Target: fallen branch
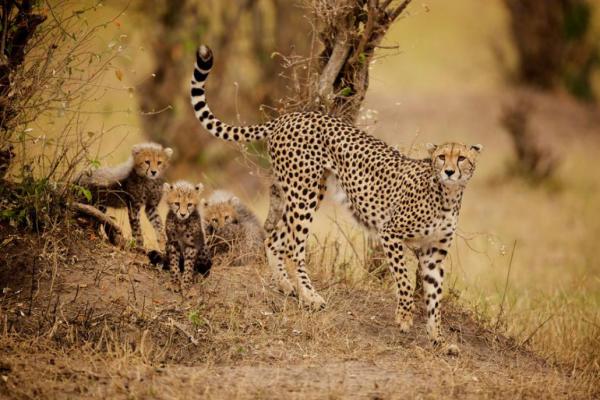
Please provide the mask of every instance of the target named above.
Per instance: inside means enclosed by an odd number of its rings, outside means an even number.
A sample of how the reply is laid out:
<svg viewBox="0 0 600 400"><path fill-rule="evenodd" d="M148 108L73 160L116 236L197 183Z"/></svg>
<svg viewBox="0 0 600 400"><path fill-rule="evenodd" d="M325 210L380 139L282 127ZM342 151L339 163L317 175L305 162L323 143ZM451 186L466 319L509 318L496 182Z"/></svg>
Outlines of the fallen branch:
<svg viewBox="0 0 600 400"><path fill-rule="evenodd" d="M68 208L72 210L83 214L96 220L99 224L104 225L107 234L111 243L120 246L125 246L125 241L121 229L115 221L102 211L93 206L77 202L68 203Z"/></svg>

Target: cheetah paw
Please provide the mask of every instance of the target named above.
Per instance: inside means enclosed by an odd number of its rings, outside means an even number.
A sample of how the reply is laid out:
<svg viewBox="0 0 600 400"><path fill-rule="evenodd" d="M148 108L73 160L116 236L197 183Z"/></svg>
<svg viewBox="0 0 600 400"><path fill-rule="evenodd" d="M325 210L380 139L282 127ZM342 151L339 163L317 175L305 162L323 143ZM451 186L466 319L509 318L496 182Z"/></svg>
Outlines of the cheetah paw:
<svg viewBox="0 0 600 400"><path fill-rule="evenodd" d="M172 291L170 292L178 293L181 291L181 287L179 283L173 282L168 282L166 286L167 290Z"/></svg>
<svg viewBox="0 0 600 400"><path fill-rule="evenodd" d="M460 351L459 347L455 344L447 344L444 349L444 353L449 356L456 357L460 355Z"/></svg>
<svg viewBox="0 0 600 400"><path fill-rule="evenodd" d="M324 309L326 305L325 300L317 293L313 290L308 289L304 288L299 291L300 293L301 303L306 306L310 309L314 311L318 311Z"/></svg>
<svg viewBox="0 0 600 400"><path fill-rule="evenodd" d="M294 297L298 297L296 291L294 287L290 281L286 279L274 279L279 290L282 293L286 296Z"/></svg>
<svg viewBox="0 0 600 400"><path fill-rule="evenodd" d="M411 314L399 313L397 314L396 315L396 324L398 324L399 328L402 333L406 333L409 332L413 324L413 318Z"/></svg>

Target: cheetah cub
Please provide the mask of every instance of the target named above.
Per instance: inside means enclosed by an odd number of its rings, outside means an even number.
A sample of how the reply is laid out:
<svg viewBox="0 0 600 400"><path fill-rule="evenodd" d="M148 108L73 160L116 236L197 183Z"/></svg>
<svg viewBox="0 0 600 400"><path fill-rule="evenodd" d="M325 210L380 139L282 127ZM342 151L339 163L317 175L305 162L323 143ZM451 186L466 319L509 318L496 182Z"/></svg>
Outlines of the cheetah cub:
<svg viewBox="0 0 600 400"><path fill-rule="evenodd" d="M203 184L194 185L185 181L179 181L173 184L164 183L164 192L169 209L166 220L166 229L167 241L165 262L168 262L172 280L172 288L177 292L180 288L186 290L192 284L194 269L207 277L212 264L205 245L203 225L199 205L200 201L199 196L203 189Z"/></svg>
<svg viewBox="0 0 600 400"><path fill-rule="evenodd" d="M230 257L231 264L236 266L259 263L265 260L264 242L265 233L256 215L236 197L230 193L222 191L215 191L208 200L204 200L204 218L207 234L207 242L211 256Z"/></svg>
<svg viewBox="0 0 600 400"><path fill-rule="evenodd" d="M90 190L92 194L92 202L105 211L105 207L127 208L133 238L136 246L143 247L143 236L141 230L140 217L141 209L145 206L145 212L155 231L160 246L164 248L165 238L162 223L157 208L162 196L163 175L169 164L173 151L169 148L163 148L160 144L152 143L143 143L133 146L130 158L122 164L112 167L105 167L84 172L76 178L75 183Z"/></svg>

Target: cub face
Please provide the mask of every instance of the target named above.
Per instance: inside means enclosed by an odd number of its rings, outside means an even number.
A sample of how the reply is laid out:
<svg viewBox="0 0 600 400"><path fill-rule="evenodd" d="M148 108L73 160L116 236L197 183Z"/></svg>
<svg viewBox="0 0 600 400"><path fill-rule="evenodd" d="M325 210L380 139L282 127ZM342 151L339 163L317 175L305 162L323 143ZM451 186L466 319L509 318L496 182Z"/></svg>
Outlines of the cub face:
<svg viewBox="0 0 600 400"><path fill-rule="evenodd" d="M167 168L173 152L171 148L163 148L160 144L152 143L144 143L136 145L132 148L132 154L135 172L140 176L150 179L157 179L163 176L164 172Z"/></svg>
<svg viewBox="0 0 600 400"><path fill-rule="evenodd" d="M447 143L440 145L428 144L427 148L431 156L432 168L442 184L449 186L458 185L465 185L472 176L474 172L478 155L482 151L483 146L479 144L473 145L465 145L458 143Z"/></svg>
<svg viewBox="0 0 600 400"><path fill-rule="evenodd" d="M179 220L185 220L193 213L197 210L200 202L199 196L203 189L203 185L199 183L195 185L185 181L179 181L173 184L167 183L164 184L163 189L168 206L171 212L173 212Z"/></svg>
<svg viewBox="0 0 600 400"><path fill-rule="evenodd" d="M234 198L226 201L211 204L204 200L204 214L205 228L208 234L212 234L229 226L239 224L239 218L235 206L238 198Z"/></svg>

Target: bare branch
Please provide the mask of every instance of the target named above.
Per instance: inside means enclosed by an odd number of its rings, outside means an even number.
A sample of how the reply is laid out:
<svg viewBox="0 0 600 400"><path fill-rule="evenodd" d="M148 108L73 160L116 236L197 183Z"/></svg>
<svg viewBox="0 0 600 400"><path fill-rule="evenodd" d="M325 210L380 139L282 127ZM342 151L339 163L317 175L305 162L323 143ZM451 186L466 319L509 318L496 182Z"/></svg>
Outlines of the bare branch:
<svg viewBox="0 0 600 400"><path fill-rule="evenodd" d="M406 8L411 2L413 0L404 0L400 5L389 14L390 22L393 22Z"/></svg>
<svg viewBox="0 0 600 400"><path fill-rule="evenodd" d="M367 22L363 34L359 43L352 57L349 61L350 65L356 63L359 59L360 55L364 53L365 48L366 44L370 41L374 26L375 22L378 18L379 11L377 7L377 3L376 0L369 0L368 5L368 11Z"/></svg>
<svg viewBox="0 0 600 400"><path fill-rule="evenodd" d="M319 97L328 103L331 101L334 91L334 83L342 67L346 61L350 50L350 44L345 35L343 37L339 36L336 40L332 53L326 65L323 69L319 80L318 91Z"/></svg>

